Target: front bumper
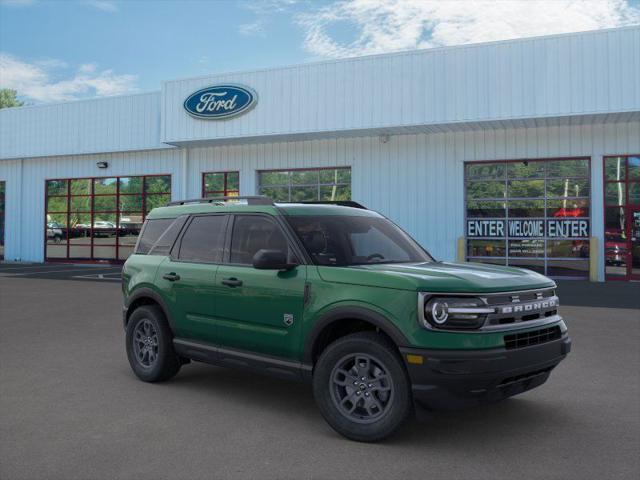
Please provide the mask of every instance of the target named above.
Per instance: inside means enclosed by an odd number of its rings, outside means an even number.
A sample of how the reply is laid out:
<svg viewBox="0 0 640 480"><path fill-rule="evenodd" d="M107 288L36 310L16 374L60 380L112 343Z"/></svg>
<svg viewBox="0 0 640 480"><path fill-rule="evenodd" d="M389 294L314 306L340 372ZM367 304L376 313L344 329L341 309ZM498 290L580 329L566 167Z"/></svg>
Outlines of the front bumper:
<svg viewBox="0 0 640 480"><path fill-rule="evenodd" d="M566 357L571 348L571 341L566 332L561 338L542 344L510 350L504 348L485 350L429 350L407 347L400 348L411 380L414 399L420 405L431 410L449 410L498 401L534 388L544 383L555 366ZM407 355L414 355L413 362L421 356L422 364L411 363L407 362Z"/></svg>

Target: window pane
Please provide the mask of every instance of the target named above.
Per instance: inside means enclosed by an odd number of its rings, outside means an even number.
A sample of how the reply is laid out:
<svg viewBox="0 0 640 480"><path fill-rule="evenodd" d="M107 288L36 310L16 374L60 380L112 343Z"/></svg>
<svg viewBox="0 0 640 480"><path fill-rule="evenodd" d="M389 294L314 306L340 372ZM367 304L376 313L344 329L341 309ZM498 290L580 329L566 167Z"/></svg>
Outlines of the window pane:
<svg viewBox="0 0 640 480"><path fill-rule="evenodd" d="M129 246L124 246L120 245L118 251L118 260L125 260L132 254L134 249L133 245Z"/></svg>
<svg viewBox="0 0 640 480"><path fill-rule="evenodd" d="M91 197L87 196L83 196L81 197L71 197L70 202L70 212L91 212Z"/></svg>
<svg viewBox="0 0 640 480"><path fill-rule="evenodd" d="M94 194L117 194L117 178L101 178L94 180Z"/></svg>
<svg viewBox="0 0 640 480"><path fill-rule="evenodd" d="M589 271L589 261L561 260L550 260L548 263L548 275L562 277L562 276L571 277L587 278Z"/></svg>
<svg viewBox="0 0 640 480"><path fill-rule="evenodd" d="M119 179L120 184L119 189L121 194L137 194L142 193L143 189L143 177L124 177Z"/></svg>
<svg viewBox="0 0 640 480"><path fill-rule="evenodd" d="M467 240L467 255L470 256L504 257L506 253L506 242L503 240Z"/></svg>
<svg viewBox="0 0 640 480"><path fill-rule="evenodd" d="M67 244L54 244L47 241L46 250L46 256L48 259L67 258Z"/></svg>
<svg viewBox="0 0 640 480"><path fill-rule="evenodd" d="M94 211L99 212L103 212L107 211L114 212L117 210L117 203L116 199L117 199L116 195L111 196L94 196Z"/></svg>
<svg viewBox="0 0 640 480"><path fill-rule="evenodd" d="M506 163L478 163L476 164L466 164L466 175L467 179L504 179L506 171Z"/></svg>
<svg viewBox="0 0 640 480"><path fill-rule="evenodd" d="M268 197L277 202L285 202L289 201L289 191L288 187L264 187L260 189L260 194Z"/></svg>
<svg viewBox="0 0 640 480"><path fill-rule="evenodd" d="M117 214L113 213L95 213L93 219L93 224L94 228L113 229L117 228Z"/></svg>
<svg viewBox="0 0 640 480"><path fill-rule="evenodd" d="M116 246L105 245L95 244L94 242L93 251L93 258L97 260L116 260Z"/></svg>
<svg viewBox="0 0 640 480"><path fill-rule="evenodd" d="M629 183L629 190L628 199L630 204L632 204L636 205L640 204L640 183Z"/></svg>
<svg viewBox="0 0 640 480"><path fill-rule="evenodd" d="M68 205L68 197L47 197L47 212L66 212Z"/></svg>
<svg viewBox="0 0 640 480"><path fill-rule="evenodd" d="M268 172L259 172L259 182L261 186L282 185L289 185L289 172L273 171Z"/></svg>
<svg viewBox="0 0 640 480"><path fill-rule="evenodd" d="M122 245L135 245L137 238L141 231L143 220L142 212L121 214L119 218L118 232L119 238L119 243Z"/></svg>
<svg viewBox="0 0 640 480"><path fill-rule="evenodd" d="M91 246L69 245L69 259L87 260L91 259Z"/></svg>
<svg viewBox="0 0 640 480"><path fill-rule="evenodd" d="M590 196L589 181L585 179L568 179L564 180L547 180L547 196L552 197L585 197Z"/></svg>
<svg viewBox="0 0 640 480"><path fill-rule="evenodd" d="M235 219L233 230L230 259L231 263L251 265L255 254L261 249L278 250L288 254L288 243L279 227L272 221L264 217L256 216L238 215Z"/></svg>
<svg viewBox="0 0 640 480"><path fill-rule="evenodd" d="M547 200L547 216L556 218L575 217L589 217L589 200L575 199L570 199L566 200Z"/></svg>
<svg viewBox="0 0 640 480"><path fill-rule="evenodd" d="M204 175L204 185L205 191L210 192L212 191L223 192L225 185L224 186L225 174L223 173L208 173Z"/></svg>
<svg viewBox="0 0 640 480"><path fill-rule="evenodd" d="M506 211L505 202L501 201L469 201L467 209L467 215L469 218L488 217L506 217Z"/></svg>
<svg viewBox="0 0 640 480"><path fill-rule="evenodd" d="M51 180L47 182L47 195L67 195L67 180Z"/></svg>
<svg viewBox="0 0 640 480"><path fill-rule="evenodd" d="M467 182L467 196L469 199L486 198L495 198L499 199L505 197L505 183L501 181L481 181L477 182Z"/></svg>
<svg viewBox="0 0 640 480"><path fill-rule="evenodd" d="M589 258L589 242L585 240L549 240L547 243L547 255L550 257L559 257L568 258L572 257L581 258Z"/></svg>
<svg viewBox="0 0 640 480"><path fill-rule="evenodd" d="M55 222L47 222L46 235L46 244L66 244L68 240L68 236L67 231L64 226Z"/></svg>
<svg viewBox="0 0 640 480"><path fill-rule="evenodd" d="M142 211L143 207L143 199L142 195L121 195L119 198L120 201L119 210L123 212L137 212Z"/></svg>
<svg viewBox="0 0 640 480"><path fill-rule="evenodd" d="M90 244L91 242L90 238L91 234L91 214L71 214L69 217L69 238L72 243L83 244Z"/></svg>
<svg viewBox="0 0 640 480"><path fill-rule="evenodd" d="M545 211L544 204L544 200L517 200L508 202L509 214L509 218L521 218L544 217Z"/></svg>
<svg viewBox="0 0 640 480"><path fill-rule="evenodd" d="M75 179L70 181L70 191L71 195L91 195L91 179Z"/></svg>
<svg viewBox="0 0 640 480"><path fill-rule="evenodd" d="M313 201L317 201L319 197L318 186L306 186L304 187L291 187L291 194L290 201L292 202Z"/></svg>
<svg viewBox="0 0 640 480"><path fill-rule="evenodd" d="M626 177L626 157L614 157L612 158L606 158L605 161L605 172L604 172L606 180L624 180Z"/></svg>
<svg viewBox="0 0 640 480"><path fill-rule="evenodd" d="M545 253L544 246L544 240L538 239L533 240L509 240L508 253L510 257L543 257Z"/></svg>
<svg viewBox="0 0 640 480"><path fill-rule="evenodd" d="M628 157L628 178L631 180L640 180L640 157L637 156L633 157Z"/></svg>
<svg viewBox="0 0 640 480"><path fill-rule="evenodd" d="M525 180L521 181L508 181L508 196L513 198L524 197L544 197L544 180Z"/></svg>
<svg viewBox="0 0 640 480"><path fill-rule="evenodd" d="M228 172L227 175L227 190L232 190L239 191L239 172Z"/></svg>
<svg viewBox="0 0 640 480"><path fill-rule="evenodd" d="M47 214L47 224L51 223L55 224L54 228L67 228L67 216L66 212L61 214Z"/></svg>
<svg viewBox="0 0 640 480"><path fill-rule="evenodd" d="M320 183L330 183L351 184L351 168L339 168L337 169L328 169L320 170Z"/></svg>
<svg viewBox="0 0 640 480"><path fill-rule="evenodd" d="M625 228L625 207L618 207L610 208L605 208L605 238L610 232L624 232Z"/></svg>
<svg viewBox="0 0 640 480"><path fill-rule="evenodd" d="M351 200L351 186L320 186L320 200L325 201L332 201Z"/></svg>
<svg viewBox="0 0 640 480"><path fill-rule="evenodd" d="M481 258L475 258L468 260L473 263L490 264L506 266L506 259L504 258L498 258L485 257Z"/></svg>
<svg viewBox="0 0 640 480"><path fill-rule="evenodd" d="M165 205L171 201L171 194L155 194L151 195L146 195L146 213L150 212L153 208L162 207L167 206Z"/></svg>
<svg viewBox="0 0 640 480"><path fill-rule="evenodd" d="M189 224L180 244L179 258L184 261L197 262L220 262L222 258L222 254L224 246L225 227L227 221L227 217L223 215L211 215L209 216L196 216Z"/></svg>
<svg viewBox="0 0 640 480"><path fill-rule="evenodd" d="M605 203L608 205L625 205L626 201L625 190L626 185L623 183L606 183L605 186Z"/></svg>
<svg viewBox="0 0 640 480"><path fill-rule="evenodd" d="M293 171L290 173L291 185L317 185L319 182L319 172L316 170L302 170L300 171ZM333 178L329 180L329 184L334 181Z"/></svg>
<svg viewBox="0 0 640 480"><path fill-rule="evenodd" d="M563 160L547 162L547 177L551 178L580 177L589 177L589 160L585 159L576 159L574 160Z"/></svg>
<svg viewBox="0 0 640 480"><path fill-rule="evenodd" d="M521 162L511 162L507 163L507 174L508 178L540 178L544 177L545 171L545 162L541 161L525 161Z"/></svg>
<svg viewBox="0 0 640 480"><path fill-rule="evenodd" d="M136 253L146 254L168 227L173 223L174 219L149 219L145 224Z"/></svg>
<svg viewBox="0 0 640 480"><path fill-rule="evenodd" d="M171 192L171 176L152 176L145 178L145 191L147 194L160 193L167 193Z"/></svg>

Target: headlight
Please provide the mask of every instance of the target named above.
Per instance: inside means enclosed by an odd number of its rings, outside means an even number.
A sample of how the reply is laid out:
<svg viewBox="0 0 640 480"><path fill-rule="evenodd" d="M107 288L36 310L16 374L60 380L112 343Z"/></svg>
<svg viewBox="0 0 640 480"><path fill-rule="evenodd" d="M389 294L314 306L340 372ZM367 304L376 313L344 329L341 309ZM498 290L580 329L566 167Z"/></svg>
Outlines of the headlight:
<svg viewBox="0 0 640 480"><path fill-rule="evenodd" d="M486 318L487 314L496 312L494 308L487 307L481 299L470 297L435 297L429 299L424 306L424 314L422 318L423 325L427 328L454 329L474 329L482 326Z"/></svg>

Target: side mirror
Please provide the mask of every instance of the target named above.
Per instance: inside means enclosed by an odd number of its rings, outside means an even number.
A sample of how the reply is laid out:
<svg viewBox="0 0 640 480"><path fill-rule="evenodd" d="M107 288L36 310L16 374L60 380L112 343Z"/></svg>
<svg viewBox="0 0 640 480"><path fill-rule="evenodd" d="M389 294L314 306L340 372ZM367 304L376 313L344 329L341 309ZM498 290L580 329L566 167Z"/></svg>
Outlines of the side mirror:
<svg viewBox="0 0 640 480"><path fill-rule="evenodd" d="M257 269L270 270L289 270L298 265L287 262L287 255L283 252L279 250L274 250L262 249L257 251L253 258L253 267Z"/></svg>

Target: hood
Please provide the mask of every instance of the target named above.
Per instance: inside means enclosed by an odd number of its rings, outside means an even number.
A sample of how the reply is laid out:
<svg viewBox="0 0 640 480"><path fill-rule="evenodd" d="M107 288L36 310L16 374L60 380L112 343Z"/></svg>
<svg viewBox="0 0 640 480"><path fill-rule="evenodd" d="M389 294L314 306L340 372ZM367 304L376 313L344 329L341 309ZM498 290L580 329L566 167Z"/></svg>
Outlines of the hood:
<svg viewBox="0 0 640 480"><path fill-rule="evenodd" d="M318 267L320 275L324 280L334 283L354 284L377 287L421 291L461 293L470 292L487 293L541 288L555 286L554 282L545 276L526 269L479 263L461 263L431 262L429 263L394 264L379 264L345 267Z"/></svg>

